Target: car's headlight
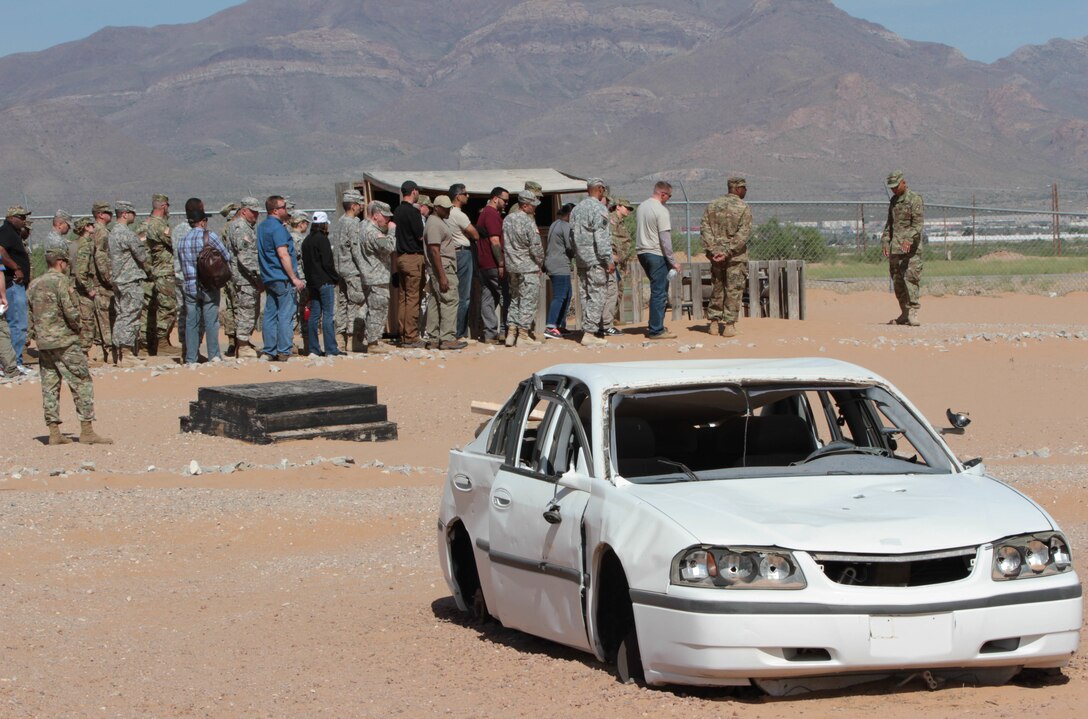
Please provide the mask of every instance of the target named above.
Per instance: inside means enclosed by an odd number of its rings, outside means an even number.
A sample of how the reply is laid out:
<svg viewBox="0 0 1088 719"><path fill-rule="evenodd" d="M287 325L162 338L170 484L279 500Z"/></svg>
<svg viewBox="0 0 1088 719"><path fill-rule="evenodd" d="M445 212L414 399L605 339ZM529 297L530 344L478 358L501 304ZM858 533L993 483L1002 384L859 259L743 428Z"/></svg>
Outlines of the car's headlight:
<svg viewBox="0 0 1088 719"><path fill-rule="evenodd" d="M991 577L995 580L1006 580L1053 575L1070 571L1072 567L1071 555L1068 544L1063 536L1057 533L1039 533L1008 538L994 543L993 561Z"/></svg>
<svg viewBox="0 0 1088 719"><path fill-rule="evenodd" d="M774 548L707 547L701 546L684 550L672 561L671 582L676 585L739 589L800 589L806 587L806 580L791 552Z"/></svg>

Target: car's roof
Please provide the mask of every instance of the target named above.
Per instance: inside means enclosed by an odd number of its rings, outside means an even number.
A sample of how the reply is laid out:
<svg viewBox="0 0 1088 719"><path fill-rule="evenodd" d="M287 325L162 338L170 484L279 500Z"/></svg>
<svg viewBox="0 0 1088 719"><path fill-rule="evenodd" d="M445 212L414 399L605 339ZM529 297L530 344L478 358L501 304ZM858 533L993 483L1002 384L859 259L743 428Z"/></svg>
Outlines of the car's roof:
<svg viewBox="0 0 1088 719"><path fill-rule="evenodd" d="M889 384L882 377L857 365L829 358L788 358L784 359L730 359L653 361L610 363L577 363L556 365L539 371L540 375L564 375L581 380L595 393L613 389L714 383L791 381L812 382L836 382Z"/></svg>

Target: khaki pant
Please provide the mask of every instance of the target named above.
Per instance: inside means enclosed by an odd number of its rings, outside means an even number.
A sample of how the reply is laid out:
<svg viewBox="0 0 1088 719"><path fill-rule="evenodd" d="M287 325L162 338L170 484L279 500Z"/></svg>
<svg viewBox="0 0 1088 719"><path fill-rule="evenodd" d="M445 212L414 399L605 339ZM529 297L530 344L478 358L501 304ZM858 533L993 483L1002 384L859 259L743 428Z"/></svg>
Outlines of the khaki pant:
<svg viewBox="0 0 1088 719"><path fill-rule="evenodd" d="M456 337L457 312L459 301L459 290L456 260L442 258L442 265L448 281L448 290L444 293L440 291L438 279L436 273L430 271L428 282L427 333L430 338L441 342L454 341Z"/></svg>
<svg viewBox="0 0 1088 719"><path fill-rule="evenodd" d="M407 343L419 342L419 324L422 293L424 289L424 258L422 254L402 254L397 256L396 269L399 280L399 302L398 306L399 332L401 341Z"/></svg>

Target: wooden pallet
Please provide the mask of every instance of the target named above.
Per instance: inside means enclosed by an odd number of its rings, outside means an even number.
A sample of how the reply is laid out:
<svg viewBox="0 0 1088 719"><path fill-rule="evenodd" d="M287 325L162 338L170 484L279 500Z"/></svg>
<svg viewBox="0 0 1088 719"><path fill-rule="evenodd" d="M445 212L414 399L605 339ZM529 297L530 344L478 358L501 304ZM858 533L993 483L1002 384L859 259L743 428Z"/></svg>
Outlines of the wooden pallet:
<svg viewBox="0 0 1088 719"><path fill-rule="evenodd" d="M386 405L377 404L377 388L369 385L314 379L296 381L263 383L199 388L196 402L190 402L190 415L180 417L181 431L228 437L258 444L318 437L359 441L377 441L397 439L397 424L388 421Z"/></svg>

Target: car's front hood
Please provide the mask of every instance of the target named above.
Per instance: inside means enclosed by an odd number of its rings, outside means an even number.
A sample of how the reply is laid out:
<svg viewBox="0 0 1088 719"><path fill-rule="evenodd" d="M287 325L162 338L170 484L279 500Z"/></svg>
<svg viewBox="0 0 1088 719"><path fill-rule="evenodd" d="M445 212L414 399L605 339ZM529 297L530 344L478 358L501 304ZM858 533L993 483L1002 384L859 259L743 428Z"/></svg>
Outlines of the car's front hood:
<svg viewBox="0 0 1088 719"><path fill-rule="evenodd" d="M991 478L962 475L854 476L759 478L677 483L661 485L632 485L627 489L687 529L703 544L770 546L810 551L897 554L977 545L1015 534L1051 529L1051 523L1034 504L1010 488Z"/></svg>

